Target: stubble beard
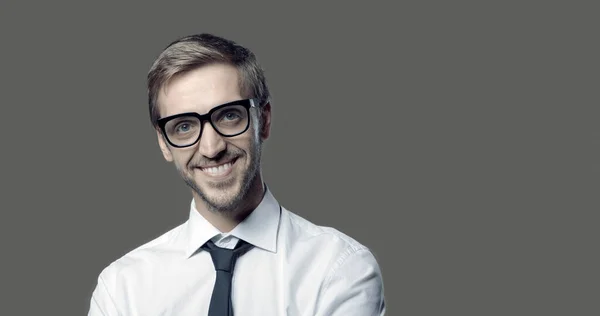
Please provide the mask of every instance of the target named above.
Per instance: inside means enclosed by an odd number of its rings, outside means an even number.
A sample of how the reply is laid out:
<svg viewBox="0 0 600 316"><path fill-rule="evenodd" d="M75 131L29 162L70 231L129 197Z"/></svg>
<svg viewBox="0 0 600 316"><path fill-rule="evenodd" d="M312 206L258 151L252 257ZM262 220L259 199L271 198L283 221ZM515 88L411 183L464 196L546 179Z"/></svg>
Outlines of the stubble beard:
<svg viewBox="0 0 600 316"><path fill-rule="evenodd" d="M227 214L231 214L240 208L248 199L253 185L260 173L261 149L262 146L260 142L253 142L250 156L245 154L245 157L250 159L249 166L243 174L240 187L238 192L231 192L224 197L219 197L211 196L197 184L193 177L193 171L186 172L177 167L178 170L185 183L204 201L207 206L209 211L216 213ZM235 177L226 181L209 184L213 189L220 190L235 189L234 185L237 180Z"/></svg>

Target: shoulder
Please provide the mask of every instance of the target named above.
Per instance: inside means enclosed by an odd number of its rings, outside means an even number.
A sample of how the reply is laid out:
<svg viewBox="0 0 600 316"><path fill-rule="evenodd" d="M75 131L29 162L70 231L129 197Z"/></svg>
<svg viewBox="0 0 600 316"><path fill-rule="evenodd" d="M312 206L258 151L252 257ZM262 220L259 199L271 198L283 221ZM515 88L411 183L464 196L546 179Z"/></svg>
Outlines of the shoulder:
<svg viewBox="0 0 600 316"><path fill-rule="evenodd" d="M369 249L366 246L354 238L336 228L317 224L287 209L283 208L282 207L283 213L282 212L283 226L288 229L288 237L294 240L301 242L305 241L308 242L312 241L341 248L353 252Z"/></svg>
<svg viewBox="0 0 600 316"><path fill-rule="evenodd" d="M336 228L318 225L300 216L289 211L283 211L283 229L287 229L286 238L288 262L293 262L303 267L301 271L308 271L311 283L317 282L319 295L317 315L384 315L386 308L382 272L378 262L372 251L365 245L354 238Z"/></svg>
<svg viewBox="0 0 600 316"><path fill-rule="evenodd" d="M177 242L184 229L185 222L166 232L127 252L102 269L98 277L105 285L117 284L119 279L146 272L150 269L156 269L160 267L162 261L168 260L168 257L173 254L180 254L184 249Z"/></svg>
<svg viewBox="0 0 600 316"><path fill-rule="evenodd" d="M359 268L366 268L373 271L379 271L378 263L370 248L353 237L342 231L336 228L327 226L319 225L287 209L283 209L282 216L282 228L285 235L286 245L288 249L288 255L293 256L307 256L318 261L329 268L328 271L331 277L341 266L351 266Z"/></svg>

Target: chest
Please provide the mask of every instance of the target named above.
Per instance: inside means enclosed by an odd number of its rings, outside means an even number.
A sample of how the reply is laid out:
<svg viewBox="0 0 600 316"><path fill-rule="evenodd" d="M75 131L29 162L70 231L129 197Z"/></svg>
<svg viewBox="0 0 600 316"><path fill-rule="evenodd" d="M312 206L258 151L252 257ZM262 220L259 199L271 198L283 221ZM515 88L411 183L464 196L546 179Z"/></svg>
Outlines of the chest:
<svg viewBox="0 0 600 316"><path fill-rule="evenodd" d="M238 259L232 278L231 300L234 310L239 315L251 316L256 315L266 316L277 315L313 315L318 299L318 293L325 277L325 267L315 262L299 261L290 261L287 257L260 253L249 254ZM165 316L207 315L211 297L216 279L216 274L210 257L199 255L184 262L168 262L146 267L129 276L128 280L122 280L122 297L126 298L122 307L126 315Z"/></svg>

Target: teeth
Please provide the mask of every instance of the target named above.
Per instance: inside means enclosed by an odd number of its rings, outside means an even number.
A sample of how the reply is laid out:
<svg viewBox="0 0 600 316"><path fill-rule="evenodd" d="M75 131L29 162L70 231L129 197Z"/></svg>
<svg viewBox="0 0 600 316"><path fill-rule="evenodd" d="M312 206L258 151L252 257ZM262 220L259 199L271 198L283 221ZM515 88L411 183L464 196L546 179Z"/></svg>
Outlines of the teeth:
<svg viewBox="0 0 600 316"><path fill-rule="evenodd" d="M212 175L218 175L228 172L232 165L232 163L227 163L225 164L217 167L203 168L202 170Z"/></svg>

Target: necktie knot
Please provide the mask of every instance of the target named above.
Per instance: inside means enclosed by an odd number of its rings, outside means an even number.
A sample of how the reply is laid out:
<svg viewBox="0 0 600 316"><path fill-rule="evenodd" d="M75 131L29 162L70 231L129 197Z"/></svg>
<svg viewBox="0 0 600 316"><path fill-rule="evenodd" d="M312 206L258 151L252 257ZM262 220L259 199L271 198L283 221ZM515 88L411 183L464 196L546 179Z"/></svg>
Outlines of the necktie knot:
<svg viewBox="0 0 600 316"><path fill-rule="evenodd" d="M215 270L230 273L234 270L235 264L238 258L250 249L252 245L242 240L239 241L234 249L229 249L223 248L216 246L213 242L209 240L205 244L202 248L210 253L215 269Z"/></svg>

